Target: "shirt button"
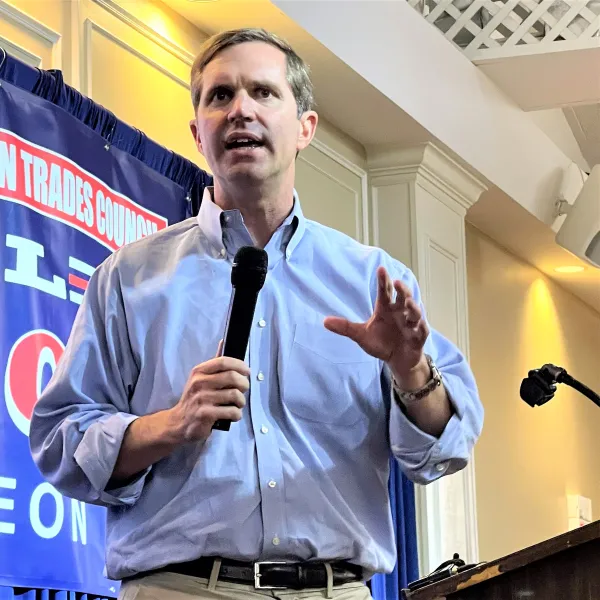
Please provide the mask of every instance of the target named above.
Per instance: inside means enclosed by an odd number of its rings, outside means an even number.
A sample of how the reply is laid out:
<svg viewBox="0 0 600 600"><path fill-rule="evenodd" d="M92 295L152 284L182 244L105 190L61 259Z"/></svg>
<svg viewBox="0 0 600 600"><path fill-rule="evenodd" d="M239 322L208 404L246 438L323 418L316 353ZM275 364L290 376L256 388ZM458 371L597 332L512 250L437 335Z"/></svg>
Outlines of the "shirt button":
<svg viewBox="0 0 600 600"><path fill-rule="evenodd" d="M264 328L266 325L266 321L264 319L260 319L258 323L259 327Z"/></svg>
<svg viewBox="0 0 600 600"><path fill-rule="evenodd" d="M280 544L280 540L277 536L272 539L272 541L273 545L278 546Z"/></svg>
<svg viewBox="0 0 600 600"><path fill-rule="evenodd" d="M271 479L268 483L268 486L271 488L275 488L277 484L276 485L276 481L272 480Z"/></svg>
<svg viewBox="0 0 600 600"><path fill-rule="evenodd" d="M226 255L226 250L223 248L222 250L221 248L220 255L223 257L227 256Z"/></svg>
<svg viewBox="0 0 600 600"><path fill-rule="evenodd" d="M257 374L257 378L259 381L263 381L265 377L262 371Z"/></svg>
<svg viewBox="0 0 600 600"><path fill-rule="evenodd" d="M442 472L447 469L448 463L444 462L440 463L438 463L435 467L436 471L441 472Z"/></svg>
<svg viewBox="0 0 600 600"><path fill-rule="evenodd" d="M261 433L266 434L267 434L269 430L268 427L263 425L261 428Z"/></svg>

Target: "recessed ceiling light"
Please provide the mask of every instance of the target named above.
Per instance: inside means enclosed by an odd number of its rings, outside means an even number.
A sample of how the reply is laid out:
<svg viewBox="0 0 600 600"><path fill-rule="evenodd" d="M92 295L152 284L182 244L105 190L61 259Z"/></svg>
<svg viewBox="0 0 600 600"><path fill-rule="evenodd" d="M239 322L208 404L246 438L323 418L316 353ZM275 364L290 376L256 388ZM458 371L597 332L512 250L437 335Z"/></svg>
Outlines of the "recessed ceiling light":
<svg viewBox="0 0 600 600"><path fill-rule="evenodd" d="M554 269L556 272L564 274L577 273L581 272L585 270L585 267L581 266L561 266L563 267L558 267Z"/></svg>

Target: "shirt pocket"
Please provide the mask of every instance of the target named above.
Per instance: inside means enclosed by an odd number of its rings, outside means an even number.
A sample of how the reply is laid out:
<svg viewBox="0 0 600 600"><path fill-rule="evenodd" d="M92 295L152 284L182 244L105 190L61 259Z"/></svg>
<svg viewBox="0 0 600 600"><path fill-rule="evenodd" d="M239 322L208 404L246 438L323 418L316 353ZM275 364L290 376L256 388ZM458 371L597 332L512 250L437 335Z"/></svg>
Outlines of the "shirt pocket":
<svg viewBox="0 0 600 600"><path fill-rule="evenodd" d="M283 378L283 404L295 416L315 423L328 424L350 425L382 410L382 396L380 376L381 362L370 356L352 340L329 331L321 323L297 322Z"/></svg>

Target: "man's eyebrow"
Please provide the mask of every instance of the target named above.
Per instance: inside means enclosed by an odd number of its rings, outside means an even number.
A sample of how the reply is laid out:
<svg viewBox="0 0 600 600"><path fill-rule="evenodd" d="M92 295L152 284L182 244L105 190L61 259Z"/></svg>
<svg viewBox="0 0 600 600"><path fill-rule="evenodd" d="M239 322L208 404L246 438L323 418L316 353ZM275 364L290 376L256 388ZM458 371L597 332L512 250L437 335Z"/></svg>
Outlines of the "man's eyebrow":
<svg viewBox="0 0 600 600"><path fill-rule="evenodd" d="M210 86L205 88L205 98L210 99L215 92L216 91L221 88L228 90L232 90L234 86L229 79L222 79L211 82ZM281 94L281 86L277 83L271 80L263 78L258 78L250 81L246 84L253 88L268 88Z"/></svg>
<svg viewBox="0 0 600 600"><path fill-rule="evenodd" d="M231 84L224 81L216 81L218 82L213 82L207 89L207 95L211 95L216 90L220 88L225 88L229 89L231 88Z"/></svg>
<svg viewBox="0 0 600 600"><path fill-rule="evenodd" d="M257 79L252 81L253 87L264 87L280 91L282 86L277 82L267 79Z"/></svg>

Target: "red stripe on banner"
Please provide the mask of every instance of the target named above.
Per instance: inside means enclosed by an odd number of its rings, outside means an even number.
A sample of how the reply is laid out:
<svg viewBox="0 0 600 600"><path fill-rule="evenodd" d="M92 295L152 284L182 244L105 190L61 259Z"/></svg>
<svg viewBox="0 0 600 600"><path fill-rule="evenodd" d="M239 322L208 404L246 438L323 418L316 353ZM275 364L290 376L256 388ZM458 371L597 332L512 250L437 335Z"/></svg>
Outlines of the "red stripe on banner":
<svg viewBox="0 0 600 600"><path fill-rule="evenodd" d="M4 129L0 129L0 197L29 207L37 212L75 228L95 239L111 250L116 250L129 242L136 241L168 226L168 221L163 217L137 204L127 197L111 189L100 180L65 157L34 144Z"/></svg>
<svg viewBox="0 0 600 600"><path fill-rule="evenodd" d="M87 289L88 283L88 281L75 275L71 274L69 274L68 278L69 284L75 287L77 287L83 290Z"/></svg>

